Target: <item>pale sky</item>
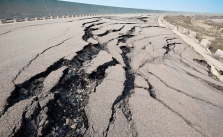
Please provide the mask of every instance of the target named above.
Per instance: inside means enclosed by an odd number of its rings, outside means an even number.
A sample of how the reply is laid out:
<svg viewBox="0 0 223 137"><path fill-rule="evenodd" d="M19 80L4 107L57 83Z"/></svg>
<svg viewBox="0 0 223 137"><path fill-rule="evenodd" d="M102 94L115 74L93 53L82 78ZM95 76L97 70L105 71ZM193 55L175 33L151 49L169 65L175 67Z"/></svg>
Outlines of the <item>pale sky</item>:
<svg viewBox="0 0 223 137"><path fill-rule="evenodd" d="M61 0L64 1L68 1L75 2L92 4L101 5L111 6L122 7L132 8L147 9L159 10L176 11L196 12L200 12L217 13L223 13L223 0Z"/></svg>

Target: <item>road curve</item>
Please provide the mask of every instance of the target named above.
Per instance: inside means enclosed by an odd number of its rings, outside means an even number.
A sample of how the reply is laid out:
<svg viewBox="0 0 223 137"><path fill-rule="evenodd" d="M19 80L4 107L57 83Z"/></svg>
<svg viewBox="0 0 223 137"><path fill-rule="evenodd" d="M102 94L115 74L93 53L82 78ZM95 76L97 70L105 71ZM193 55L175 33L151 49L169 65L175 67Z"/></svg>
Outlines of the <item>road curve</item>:
<svg viewBox="0 0 223 137"><path fill-rule="evenodd" d="M87 17L71 18L0 25L0 85L0 137L7 137L34 137L38 136L61 137L79 136L90 137L112 137L125 136L177 137L223 137L223 84L210 73L207 62L177 35L173 32L159 25L157 21L159 16L155 14L147 15L130 15Z"/></svg>

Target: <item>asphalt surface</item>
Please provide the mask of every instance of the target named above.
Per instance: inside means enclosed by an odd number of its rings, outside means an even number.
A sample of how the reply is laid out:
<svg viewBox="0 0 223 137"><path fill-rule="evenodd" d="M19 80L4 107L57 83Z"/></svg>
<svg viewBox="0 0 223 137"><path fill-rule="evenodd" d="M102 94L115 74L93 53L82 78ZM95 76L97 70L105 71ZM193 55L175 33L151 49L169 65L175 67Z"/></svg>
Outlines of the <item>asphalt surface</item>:
<svg viewBox="0 0 223 137"><path fill-rule="evenodd" d="M83 136L102 137L106 136L113 137L124 136L179 137L223 137L223 83L212 77L207 66L200 55L196 52L178 36L169 29L159 26L157 14L145 15L130 15L71 18L0 25L0 96L0 136L4 137L13 136L31 137L42 136L56 137Z"/></svg>

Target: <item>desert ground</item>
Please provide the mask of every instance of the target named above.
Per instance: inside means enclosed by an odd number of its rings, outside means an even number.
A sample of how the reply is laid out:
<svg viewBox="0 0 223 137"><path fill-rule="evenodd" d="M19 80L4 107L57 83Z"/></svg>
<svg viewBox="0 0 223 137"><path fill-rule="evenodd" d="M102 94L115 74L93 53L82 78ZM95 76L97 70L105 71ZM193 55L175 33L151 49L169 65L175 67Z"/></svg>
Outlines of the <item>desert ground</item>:
<svg viewBox="0 0 223 137"><path fill-rule="evenodd" d="M88 137L134 137L138 136L145 137L223 137L223 83L213 78L206 61L184 41L170 29L160 26L158 22L159 14L129 14L127 15L119 15L84 17L69 18L6 24L0 25L0 85L0 137L34 137L38 136L57 137L83 136Z"/></svg>

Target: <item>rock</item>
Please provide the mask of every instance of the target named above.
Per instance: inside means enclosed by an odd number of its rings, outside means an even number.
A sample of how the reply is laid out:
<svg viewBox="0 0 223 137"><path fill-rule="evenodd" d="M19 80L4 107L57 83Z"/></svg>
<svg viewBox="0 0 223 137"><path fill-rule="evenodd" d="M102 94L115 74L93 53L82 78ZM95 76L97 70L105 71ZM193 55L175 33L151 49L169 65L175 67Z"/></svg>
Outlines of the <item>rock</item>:
<svg viewBox="0 0 223 137"><path fill-rule="evenodd" d="M215 52L214 56L218 58L222 58L223 60L223 51L219 49Z"/></svg>
<svg viewBox="0 0 223 137"><path fill-rule="evenodd" d="M174 27L174 30L178 30L178 27Z"/></svg>
<svg viewBox="0 0 223 137"><path fill-rule="evenodd" d="M183 27L179 27L178 30L180 33L183 33L183 29L185 29Z"/></svg>
<svg viewBox="0 0 223 137"><path fill-rule="evenodd" d="M201 46L203 46L205 49L210 47L211 46L211 42L206 39L202 39L201 44L200 42Z"/></svg>
<svg viewBox="0 0 223 137"><path fill-rule="evenodd" d="M71 126L72 129L76 128L76 124L75 124Z"/></svg>
<svg viewBox="0 0 223 137"><path fill-rule="evenodd" d="M183 31L184 34L188 35L189 33L189 29L184 28Z"/></svg>
<svg viewBox="0 0 223 137"><path fill-rule="evenodd" d="M196 39L196 32L190 31L189 36L190 37L194 39Z"/></svg>
<svg viewBox="0 0 223 137"><path fill-rule="evenodd" d="M211 65L211 70L210 70L215 76L219 77L220 75L216 68L214 67L216 66Z"/></svg>
<svg viewBox="0 0 223 137"><path fill-rule="evenodd" d="M67 117L66 119L66 125L70 124L69 123L69 119Z"/></svg>

